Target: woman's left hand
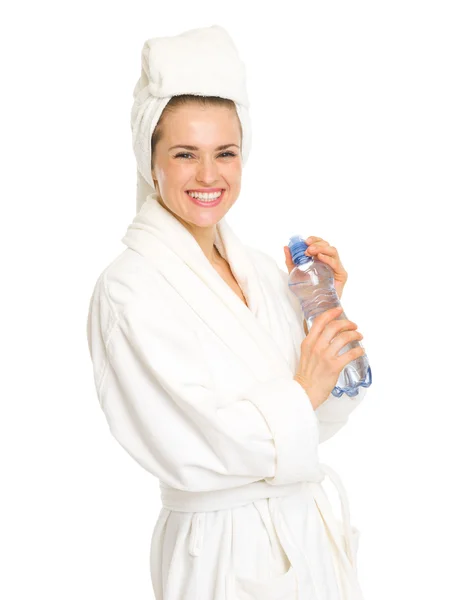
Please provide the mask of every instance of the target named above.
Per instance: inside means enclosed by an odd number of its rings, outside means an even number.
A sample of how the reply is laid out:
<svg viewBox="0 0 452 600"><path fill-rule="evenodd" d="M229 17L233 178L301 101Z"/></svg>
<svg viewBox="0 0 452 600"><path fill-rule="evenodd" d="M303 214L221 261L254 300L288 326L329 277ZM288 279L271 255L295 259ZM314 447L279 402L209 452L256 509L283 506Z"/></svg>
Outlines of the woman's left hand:
<svg viewBox="0 0 452 600"><path fill-rule="evenodd" d="M334 273L334 286L340 300L348 275L341 262L337 249L321 238L320 237L310 236L304 240L309 245L305 252L306 256L312 256L331 267ZM284 246L286 267L287 267L289 274L295 266L292 260L290 251L288 246Z"/></svg>

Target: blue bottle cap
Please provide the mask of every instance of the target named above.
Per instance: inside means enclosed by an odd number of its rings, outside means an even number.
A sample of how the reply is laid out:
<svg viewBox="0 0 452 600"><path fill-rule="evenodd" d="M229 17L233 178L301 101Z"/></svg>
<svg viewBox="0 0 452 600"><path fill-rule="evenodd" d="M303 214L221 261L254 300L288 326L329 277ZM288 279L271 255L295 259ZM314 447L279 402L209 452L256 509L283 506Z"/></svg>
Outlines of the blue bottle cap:
<svg viewBox="0 0 452 600"><path fill-rule="evenodd" d="M305 252L308 246L304 240L299 234L295 234L290 237L288 245L291 253L293 263L296 265L300 265L313 260L313 257L307 256Z"/></svg>

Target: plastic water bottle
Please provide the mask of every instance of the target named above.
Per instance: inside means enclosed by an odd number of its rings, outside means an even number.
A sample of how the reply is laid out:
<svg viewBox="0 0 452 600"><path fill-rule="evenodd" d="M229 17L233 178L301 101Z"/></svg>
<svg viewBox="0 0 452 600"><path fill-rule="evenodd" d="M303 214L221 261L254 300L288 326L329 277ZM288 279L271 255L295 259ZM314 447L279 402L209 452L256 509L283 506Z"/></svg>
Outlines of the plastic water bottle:
<svg viewBox="0 0 452 600"><path fill-rule="evenodd" d="M305 254L308 245L300 235L294 235L290 237L288 246L295 266L289 276L289 287L299 300L309 331L314 319L326 310L340 306L340 301L334 286L334 273L330 266L315 258ZM350 397L357 396L359 386L368 387L372 384L371 370L366 353L351 361L344 367L332 392L335 397L340 397L344 393ZM362 344L357 340L353 340L339 350L338 356ZM336 319L347 319L343 311Z"/></svg>

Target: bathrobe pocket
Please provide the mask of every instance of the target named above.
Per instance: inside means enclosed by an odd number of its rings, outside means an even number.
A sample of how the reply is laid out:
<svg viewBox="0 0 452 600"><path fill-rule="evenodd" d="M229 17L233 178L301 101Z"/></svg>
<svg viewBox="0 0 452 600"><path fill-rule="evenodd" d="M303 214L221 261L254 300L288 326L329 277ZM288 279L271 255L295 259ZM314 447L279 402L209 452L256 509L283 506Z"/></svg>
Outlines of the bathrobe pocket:
<svg viewBox="0 0 452 600"><path fill-rule="evenodd" d="M359 543L360 535L360 531L355 527L351 524L351 534L350 538L351 548L351 552L355 569L357 565L357 558ZM346 551L346 547L345 536L343 524L341 521L339 522L341 538L342 546L345 553Z"/></svg>
<svg viewBox="0 0 452 600"><path fill-rule="evenodd" d="M346 538L345 530L343 521L330 513L329 520L330 525L326 525L335 540L336 545L339 545L341 553L347 562L353 569L356 573L357 567L357 559L360 535L360 531L354 526L350 525L351 532L350 539L350 557L347 551ZM334 522L334 530L331 528Z"/></svg>
<svg viewBox="0 0 452 600"><path fill-rule="evenodd" d="M236 575L234 578L235 592L237 600L295 600L297 597L297 585L294 568L291 564L289 568L285 573L276 576L266 581L259 581L243 578Z"/></svg>
<svg viewBox="0 0 452 600"><path fill-rule="evenodd" d="M241 531L236 533L236 543L241 545L235 559L241 561L235 565L233 576L234 600L296 600L297 581L295 570L281 543L272 515L273 499L260 499L243 509L241 518L249 521L254 521L252 514L256 519L254 527L253 544L248 540L247 544L242 536L247 536L245 524L239 520L238 512L235 521L235 528ZM252 564L256 559L260 564L259 568L255 569ZM260 578L257 573L263 574Z"/></svg>
<svg viewBox="0 0 452 600"><path fill-rule="evenodd" d="M357 555L358 551L360 532L354 525L349 522L350 532L349 538L350 546L350 551L348 553L346 539L347 539L344 515L342 513L342 518L338 518L332 509L330 502L321 485L313 486L314 499L326 529L329 533L330 540L333 545L335 552L341 555L341 560L344 561L356 572Z"/></svg>

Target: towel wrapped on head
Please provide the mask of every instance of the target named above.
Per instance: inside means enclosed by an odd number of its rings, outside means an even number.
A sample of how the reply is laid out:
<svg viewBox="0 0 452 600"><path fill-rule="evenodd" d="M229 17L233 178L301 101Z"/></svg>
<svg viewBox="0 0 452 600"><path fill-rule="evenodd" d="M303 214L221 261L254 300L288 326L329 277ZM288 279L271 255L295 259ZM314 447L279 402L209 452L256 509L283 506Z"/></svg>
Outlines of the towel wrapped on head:
<svg viewBox="0 0 452 600"><path fill-rule="evenodd" d="M242 129L242 164L246 163L251 148L251 126L246 81L245 65L239 56L233 40L224 28L217 25L208 27L193 29L174 36L151 38L145 42L141 55L141 75L134 89L134 101L131 113L131 121L133 148L137 163L137 184L136 211L139 212L149 193L156 192L151 173L151 140L153 132L165 107L173 96L187 94L206 96L217 96L234 101Z"/></svg>

